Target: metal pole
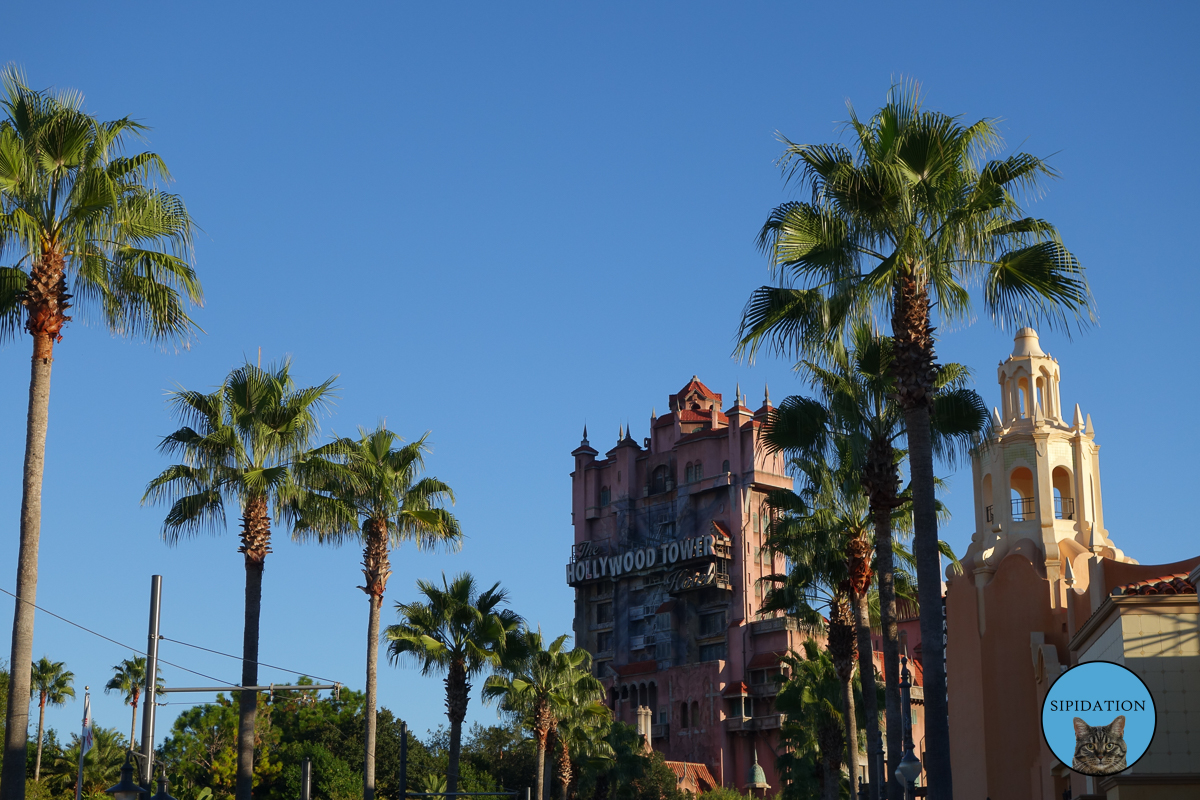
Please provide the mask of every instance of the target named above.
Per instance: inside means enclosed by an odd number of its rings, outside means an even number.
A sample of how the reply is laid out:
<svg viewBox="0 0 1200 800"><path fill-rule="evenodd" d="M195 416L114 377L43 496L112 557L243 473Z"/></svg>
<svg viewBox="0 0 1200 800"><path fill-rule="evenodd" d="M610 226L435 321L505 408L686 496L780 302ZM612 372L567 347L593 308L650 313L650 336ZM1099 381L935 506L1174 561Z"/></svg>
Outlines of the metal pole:
<svg viewBox="0 0 1200 800"><path fill-rule="evenodd" d="M310 757L305 757L302 762L301 787L301 800L311 800L311 779L312 781L311 770L312 765Z"/></svg>
<svg viewBox="0 0 1200 800"><path fill-rule="evenodd" d="M151 585L146 672L146 683L144 694L142 737L142 749L144 757L141 766L142 770L140 783L145 787L150 787L152 779L157 683L160 610L162 575L153 575Z"/></svg>
<svg viewBox="0 0 1200 800"><path fill-rule="evenodd" d="M399 800L405 800L407 793L408 752L407 733L407 727L406 722L401 721L400 726L400 736L401 740L400 749L400 758L399 787L398 796Z"/></svg>

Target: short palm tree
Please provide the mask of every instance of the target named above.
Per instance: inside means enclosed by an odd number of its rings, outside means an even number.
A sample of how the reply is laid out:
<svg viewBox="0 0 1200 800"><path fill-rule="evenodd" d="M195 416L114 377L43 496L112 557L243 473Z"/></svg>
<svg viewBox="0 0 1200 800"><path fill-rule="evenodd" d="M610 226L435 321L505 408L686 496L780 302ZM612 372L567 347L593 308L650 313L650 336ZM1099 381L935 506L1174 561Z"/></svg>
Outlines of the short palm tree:
<svg viewBox="0 0 1200 800"><path fill-rule="evenodd" d="M501 607L507 602L507 592L497 583L481 593L470 573L462 573L449 583L443 574L441 587L422 579L417 582L418 591L424 596L425 601L396 604L402 622L387 627L385 635L390 642L388 652L393 661L408 659L419 663L423 674L445 673L446 705L450 728L449 758L447 780L448 792L457 792L462 725L468 706L472 679L484 671L498 667L504 654L507 641L523 621L514 611Z"/></svg>
<svg viewBox="0 0 1200 800"><path fill-rule="evenodd" d="M28 703L33 638L44 465L54 347L62 340L72 299L114 334L166 343L186 343L195 329L186 312L189 304L202 302L201 286L189 262L193 223L180 197L156 189L156 182L170 180L164 161L152 152L125 155L127 146L146 129L128 118L105 122L83 112L83 97L75 91L32 91L19 71L10 66L1 72L3 115L0 119L0 343L25 331L33 339L19 537L15 615L10 660L12 667L5 731L5 759L0 781L0 796L13 797L25 786Z"/></svg>
<svg viewBox="0 0 1200 800"><path fill-rule="evenodd" d="M297 485L292 465L305 456L317 432L317 415L331 400L334 377L317 386L296 389L289 359L265 369L248 363L230 372L219 389L207 394L183 389L171 393L171 403L184 426L162 439L159 451L182 459L150 482L142 502L166 502L171 504L161 531L168 544L205 531L218 531L226 527L225 503L233 503L241 513L241 546L246 576L242 686L258 685L258 654L263 568L270 550L271 520L288 520L303 487ZM251 800L257 692L240 692L236 799Z"/></svg>
<svg viewBox="0 0 1200 800"><path fill-rule="evenodd" d="M599 770L613 762L614 754L608 739L612 718L610 710L600 701L570 703L563 716L557 720L554 730L554 739L557 751L556 757L562 800L567 800L574 780L582 769Z"/></svg>
<svg viewBox="0 0 1200 800"><path fill-rule="evenodd" d="M65 669L65 662L51 662L48 658L44 657L32 665L31 678L33 695L38 696L39 713L34 781L40 781L41 765L44 737L44 715L46 705L63 706L67 699L76 697L72 684L74 676L72 672Z"/></svg>
<svg viewBox="0 0 1200 800"><path fill-rule="evenodd" d="M1019 196L1036 194L1041 179L1054 174L1043 159L1023 153L984 162L982 158L999 153L1003 144L995 121L985 119L966 126L957 118L924 109L917 84L893 87L884 106L865 121L852 112L848 125L853 144L803 145L785 141L782 170L813 190L810 200L781 204L770 214L759 239L782 283L757 289L743 313L739 350L750 355L763 344L791 351L807 350L843 327L867 319L890 319L894 339L892 369L896 400L905 419L913 493L914 543L922 605L921 627L926 687L927 772L931 799L952 797L943 643L931 411L936 377L933 307L947 322L970 318L970 286L980 286L988 314L1000 324L1085 325L1092 317L1092 298L1080 263L1066 248L1053 224L1024 215Z"/></svg>
<svg viewBox="0 0 1200 800"><path fill-rule="evenodd" d="M485 682L483 692L484 699L498 701L502 710L520 719L533 733L537 747L536 798L544 798L546 750L549 733L559 718L564 717L572 704L603 699L604 688L600 681L590 674L591 655L581 648L566 650L567 635L560 636L547 645L540 631L527 630L509 644L513 651L503 664L501 673L490 676Z"/></svg>
<svg viewBox="0 0 1200 800"><path fill-rule="evenodd" d="M888 753L902 750L899 677L899 648L893 544L893 520L905 502L900 495L900 464L903 458L904 415L893 397L892 340L876 334L866 324L852 328L844 340L839 338L821 347L821 359L800 361L819 397L789 396L767 421L763 437L768 449L803 458L812 455L832 456L840 448L857 470L857 481L869 502L873 527L883 646ZM935 455L952 466L976 434L987 440L990 421L982 398L965 386L971 372L961 364L940 365L935 383L934 412L931 428ZM869 632L859 629L860 664L865 681L874 669L869 660ZM857 586L866 586L865 561L860 559L854 580ZM903 789L893 775L888 775L890 796L898 796ZM869 745L875 753L879 744L872 740Z"/></svg>
<svg viewBox="0 0 1200 800"><path fill-rule="evenodd" d="M457 519L444 505L455 502L451 487L434 477L422 477L424 458L428 452L427 435L408 445L382 424L372 431L360 430L358 439L341 438L315 450L296 470L301 482L312 490L301 499L299 517L294 528L294 537L301 540L314 538L323 543L340 544L352 539L364 543L362 587L369 600L365 714L364 799L373 800L375 787L376 700L380 610L390 571L389 551L407 540L423 550L441 547L457 549L461 542L461 530Z"/></svg>
<svg viewBox="0 0 1200 800"><path fill-rule="evenodd" d="M143 690L147 682L146 675L147 659L143 657L136 657L131 659L126 659L113 667L114 674L104 688L104 693L118 692L124 695L124 702L132 707L131 733L129 743L131 748L135 747L138 704ZM156 680L156 685L161 686L161 676Z"/></svg>
<svg viewBox="0 0 1200 800"><path fill-rule="evenodd" d="M93 729L93 745L84 757L82 797L94 797L116 783L129 745L115 728L104 728L97 725ZM70 745L62 749L49 766L46 783L60 796L74 796L79 775L80 757L80 742L78 734L72 732Z"/></svg>

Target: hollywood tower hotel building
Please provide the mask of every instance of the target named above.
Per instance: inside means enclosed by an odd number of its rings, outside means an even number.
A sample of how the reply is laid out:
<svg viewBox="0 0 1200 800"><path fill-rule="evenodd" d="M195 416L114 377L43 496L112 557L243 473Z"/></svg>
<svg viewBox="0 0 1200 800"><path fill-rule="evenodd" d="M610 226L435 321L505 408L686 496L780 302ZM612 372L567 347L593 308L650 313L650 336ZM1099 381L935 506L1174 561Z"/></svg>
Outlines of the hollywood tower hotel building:
<svg viewBox="0 0 1200 800"><path fill-rule="evenodd" d="M635 726L662 753L685 787L703 791L710 783L760 792L782 786L775 768L781 722L774 703L781 657L789 648L800 649L795 624L781 616L759 617L765 588L758 579L785 569L783 558L763 549L765 499L770 490L793 487L781 455L767 453L759 434L771 409L769 395L757 411L751 411L739 396L724 410L721 397L694 377L669 400L669 413L651 419L649 436L639 445L626 430L603 456L584 438L574 455L572 507L574 542L565 577L576 591L574 629L577 643L594 654L595 674L604 681L615 717Z"/></svg>

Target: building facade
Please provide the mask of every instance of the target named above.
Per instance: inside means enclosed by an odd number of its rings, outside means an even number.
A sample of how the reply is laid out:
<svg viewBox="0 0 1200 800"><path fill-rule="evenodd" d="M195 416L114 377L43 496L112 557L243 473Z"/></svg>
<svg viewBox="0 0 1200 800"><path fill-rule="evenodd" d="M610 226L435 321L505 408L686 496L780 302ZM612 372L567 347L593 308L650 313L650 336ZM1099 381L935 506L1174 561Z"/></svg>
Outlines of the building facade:
<svg viewBox="0 0 1200 800"><path fill-rule="evenodd" d="M1013 353L997 367L1002 403L993 411L993 437L972 455L976 529L960 571L947 570L947 667L952 764L955 796L1012 800L1105 797L1109 800L1200 797L1200 685L1200 640L1196 588L1200 557L1167 565L1141 565L1117 548L1104 524L1098 445L1090 415L1083 416L1077 403L1069 419L1061 402L1059 362L1041 350L1036 332L1028 327L1017 332ZM1041 706L1050 687L1064 669L1090 659L1122 663L1144 679L1160 711L1157 734L1143 759L1118 775L1097 779L1076 774L1054 756L1040 733Z"/></svg>
<svg viewBox="0 0 1200 800"><path fill-rule="evenodd" d="M782 455L768 453L758 437L772 407L768 395L758 411L751 411L737 392L730 407L694 376L669 402L667 412L650 420L650 434L639 443L627 429L603 456L585 438L573 453L572 492L573 546L565 577L575 591L575 641L594 654L594 669L608 690L608 702L616 718L638 727L676 770L703 789L706 782L762 793L778 791L779 715L773 706L782 656L790 649L799 650L799 633L789 619L758 614L766 588L759 579L784 570L783 558L764 549L767 493L792 486Z"/></svg>

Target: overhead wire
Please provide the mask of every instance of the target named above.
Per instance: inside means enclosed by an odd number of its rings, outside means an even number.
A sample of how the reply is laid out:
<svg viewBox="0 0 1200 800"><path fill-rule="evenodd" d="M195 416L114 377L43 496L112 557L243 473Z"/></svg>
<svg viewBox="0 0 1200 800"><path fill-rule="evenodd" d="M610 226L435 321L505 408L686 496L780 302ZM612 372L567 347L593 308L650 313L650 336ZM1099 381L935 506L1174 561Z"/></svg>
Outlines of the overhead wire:
<svg viewBox="0 0 1200 800"><path fill-rule="evenodd" d="M149 656L145 651L114 639L20 597L1 586L0 591L16 600L31 605L33 608L83 631L142 656ZM161 664L177 668L185 672L232 687L239 685L166 660L160 656L157 660ZM227 657L241 659L235 656L166 637L159 635L161 640L168 641ZM262 666L283 671L293 672L333 683L338 681L298 671L287 670L258 662L254 662Z"/></svg>
<svg viewBox="0 0 1200 800"><path fill-rule="evenodd" d="M243 657L185 642L160 635L160 640L170 642L214 654L241 661L245 661ZM264 662L250 662L259 666L326 681L330 683L340 683L334 679L317 675L301 670L294 670L268 664Z"/></svg>

